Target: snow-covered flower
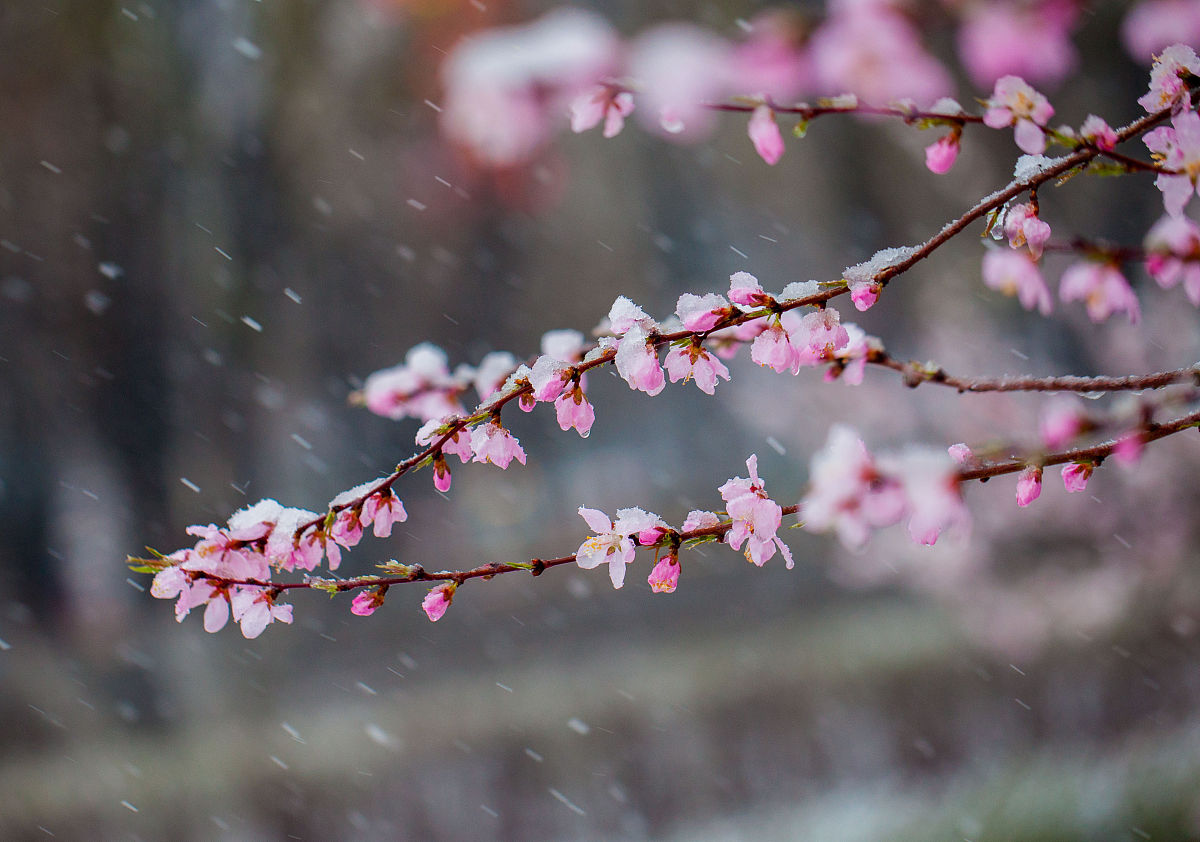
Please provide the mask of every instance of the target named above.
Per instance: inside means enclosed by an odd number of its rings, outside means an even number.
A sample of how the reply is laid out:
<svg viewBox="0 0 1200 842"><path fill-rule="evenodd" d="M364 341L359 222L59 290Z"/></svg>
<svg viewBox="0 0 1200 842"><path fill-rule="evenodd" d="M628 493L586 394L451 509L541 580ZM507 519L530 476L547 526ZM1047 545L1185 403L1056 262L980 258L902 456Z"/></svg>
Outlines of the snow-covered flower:
<svg viewBox="0 0 1200 842"><path fill-rule="evenodd" d="M1093 144L1099 149L1112 152L1119 138L1116 133L1103 118L1090 113L1080 128L1080 136L1086 141Z"/></svg>
<svg viewBox="0 0 1200 842"><path fill-rule="evenodd" d="M1150 114L1168 108L1176 111L1190 108L1190 95L1187 78L1200 76L1200 59L1193 48L1181 43L1174 43L1164 49L1156 58L1151 70L1148 92L1138 99L1138 103ZM1176 19L1177 24L1183 21Z"/></svg>
<svg viewBox="0 0 1200 842"><path fill-rule="evenodd" d="M619 341L615 357L615 364L618 372L629 385L631 389L643 391L652 396L659 394L665 386L665 378L655 349L646 330L639 322L631 326Z"/></svg>
<svg viewBox="0 0 1200 842"><path fill-rule="evenodd" d="M739 271L730 275L730 282L729 301L742 308L751 309L773 304L775 299L765 293L756 277L745 271Z"/></svg>
<svg viewBox="0 0 1200 842"><path fill-rule="evenodd" d="M702 296L684 292L679 298L675 312L686 330L696 332L709 331L730 314L732 310L724 297L715 293L709 293Z"/></svg>
<svg viewBox="0 0 1200 842"><path fill-rule="evenodd" d="M505 470L514 457L522 465L526 464L526 455L516 438L501 424L498 418L493 417L487 423L476 427L472 433L471 442L475 462L490 462Z"/></svg>
<svg viewBox="0 0 1200 842"><path fill-rule="evenodd" d="M1054 114L1054 110L1044 95L1034 89L1018 76L1006 75L997 80L992 97L988 101L983 120L987 126L998 129L1010 126L1016 127L1014 135L1018 147L1028 154L1040 154L1046 149L1046 138L1042 129Z"/></svg>

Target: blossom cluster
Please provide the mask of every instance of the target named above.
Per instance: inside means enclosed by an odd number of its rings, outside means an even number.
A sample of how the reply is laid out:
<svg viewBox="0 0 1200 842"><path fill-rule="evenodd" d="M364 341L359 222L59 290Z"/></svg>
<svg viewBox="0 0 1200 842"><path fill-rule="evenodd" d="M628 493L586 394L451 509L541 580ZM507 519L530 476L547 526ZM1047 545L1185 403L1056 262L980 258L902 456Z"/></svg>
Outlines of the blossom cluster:
<svg viewBox="0 0 1200 842"><path fill-rule="evenodd" d="M1192 103L1200 58L1182 43L1165 47L1155 61L1142 105L1148 116L1118 131L1091 114L1077 128L1048 126L1055 109L1024 78L1055 79L1075 62L1067 36L1075 20L1072 4L1052 2L971 6L959 38L976 44L983 22L999 35L989 47L972 46L971 76L996 83L981 117L972 117L946 95L950 76L924 51L912 22L887 0L842 0L812 32L798 34L783 16L758 18L740 46L684 24L654 29L625 48L605 24L583 11L555 12L525 27L493 32L461 46L447 63L446 131L469 145L486 140L493 165L523 160L545 142L551 110L569 111L576 132L604 123L604 135L615 136L635 109L635 88L656 130L685 137L706 130L717 112L709 102L751 90L749 134L763 160L773 165L784 152L777 101L807 91L854 89L877 101L894 102L907 92L895 114L914 118L915 102L935 100L919 120L951 130L926 151L928 169L943 173L953 165L967 121L1013 130L1021 151L1010 187L987 198L920 246L884 249L831 280L794 282L772 295L748 271L735 272L725 292L683 293L670 316L658 321L626 296L618 296L590 340L577 330L552 330L543 335L539 354L524 362L506 351L451 369L447 353L427 342L411 348L402 363L368 376L358 397L370 411L393 420L416 419L418 452L389 475L339 493L320 514L263 500L216 524L189 526L195 545L147 562L154 597L176 600L177 620L202 607L205 629L215 633L233 617L247 638L257 637L271 622L292 622L292 607L279 601L289 587L357 590L349 610L360 617L376 612L393 583L435 581L421 605L430 620L440 620L466 579L571 562L586 570L605 565L614 588L620 588L640 548L656 550L648 582L654 592L673 593L681 576L680 549L702 540L721 540L759 568L778 553L790 569L793 555L778 533L786 516L795 515L812 532L834 532L845 547L861 548L874 530L904 522L913 541L925 545L971 526L960 488L966 480L1017 472L1017 503L1024 508L1039 497L1045 467L1060 464L1066 491L1081 491L1103 457L1134 461L1147 441L1147 412L1120 427L1117 441L1088 450L1062 451L1101 428L1073 402L1051 401L1042 418L1039 446L998 461L981 458L965 444L874 455L850 426L838 424L811 461L807 488L797 503L785 506L768 495L754 454L746 462L748 477L731 477L717 489L725 509L691 511L678 529L642 508L620 508L613 517L583 505L578 512L592 532L573 555L548 562L493 564L469 571L427 572L418 565L380 564L389 575L327 580L310 575L323 563L333 572L368 529L382 539L409 516L392 487L408 471L429 467L437 491L451 490L450 458L506 468L528 456L501 416L510 402L526 412L552 404L559 428L587 437L597 419L586 384L590 370L611 364L630 388L654 397L670 383L693 383L708 396L732 376L727 363L747 344L752 362L781 374L823 366L825 379L860 384L869 363L902 369L910 385L946 377L939 369L890 362L879 339L843 319L831 300L846 293L859 312L873 307L889 280L929 254L969 222L986 216L994 237L1008 244L988 248L983 260L983 283L1048 316L1054 303L1040 267L1055 246L1050 224L1041 218L1037 191L1055 175L1105 156L1118 166L1154 172L1166 211L1136 252L1093 246L1072 247L1086 256L1063 271L1058 292L1062 302L1083 301L1094 322L1122 311L1135 323L1141 308L1119 263L1137 258L1164 289L1182 284L1187 298L1200 307L1200 227L1184 215L1200 176L1200 118ZM1154 159L1150 164L1119 156L1115 145L1140 134ZM859 110L857 95L840 95L821 107L850 114ZM277 571L305 573L304 582L283 585L271 578ZM1050 141L1071 150L1064 159L1042 157ZM1026 36L1041 45L1039 58L1016 47ZM1135 12L1145 17L1164 4L1144 3ZM470 389L479 397L473 410L463 404ZM1168 432L1192 425L1187 416Z"/></svg>

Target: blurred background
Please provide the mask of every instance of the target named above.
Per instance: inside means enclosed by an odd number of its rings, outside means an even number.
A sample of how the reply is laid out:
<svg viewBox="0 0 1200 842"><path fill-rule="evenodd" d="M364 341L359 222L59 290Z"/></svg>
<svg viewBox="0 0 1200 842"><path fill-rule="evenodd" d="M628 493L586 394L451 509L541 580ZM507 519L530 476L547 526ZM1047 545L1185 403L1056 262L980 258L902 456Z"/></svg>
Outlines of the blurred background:
<svg viewBox="0 0 1200 842"><path fill-rule="evenodd" d="M678 593L651 595L644 558L615 593L602 569L469 582L436 626L418 608L424 587L396 588L373 618L351 616L348 599L296 593L295 621L247 642L232 625L215 636L148 595L149 578L125 570L125 555L189 546L188 524L215 522L264 497L312 510L412 453L416 422L387 422L347 403L364 378L427 339L472 364L494 348L530 355L548 328L592 329L619 293L664 317L682 292L725 291L730 272L749 270L772 292L791 281L830 278L881 248L918 242L1008 179L1017 154L1009 132L968 131L955 170L933 177L921 151L936 135L894 122L818 120L773 169L759 161L736 114L695 145L673 145L632 126L612 140L566 133L523 165L489 171L438 136L439 64L466 32L535 18L550 4L499 0L172 0L7 0L0 8L0 544L0 834L4 839L302 839L1055 840L1200 838L1200 582L1196 562L1197 436L1177 436L1150 447L1139 466L1098 470L1086 494L1066 495L1052 471L1035 506L1017 510L1012 477L966 490L975 521L971 538L920 549L894 528L854 554L827 538L786 529L798 564L755 568L721 545L686 554ZM435 568L570 554L587 534L575 508L641 506L679 524L690 508L719 508L718 486L757 452L768 490L786 505L802 494L810 457L837 419L853 424L871 447L1033 439L1042 398L906 389L892 373L871 371L862 387L771 374L740 356L715 399L678 384L652 400L605 373L591 379L598 420L588 441L558 430L549 411L506 419L529 453L529 467L462 466L445 497L419 472L396 487L411 516L386 542L368 537L342 564L348 576L391 558ZM1200 357L1196 310L1131 269L1145 319L1092 325L1077 304L1040 319L982 286L975 231L898 280L860 323L898 356L936 361L957 374L1133 373L1185 366ZM1119 126L1138 115L1147 72L1118 46L1124 3L1091 3L1074 24L1080 73L1066 86L1045 85L1061 120L1077 125L1092 111ZM1149 179L1075 179L1039 197L1056 236L1091 235L1135 246L1162 208ZM626 37L662 20L687 19L736 39L759 2L591 2ZM954 69L953 33L929 14L925 43ZM988 94L953 70L963 103Z"/></svg>

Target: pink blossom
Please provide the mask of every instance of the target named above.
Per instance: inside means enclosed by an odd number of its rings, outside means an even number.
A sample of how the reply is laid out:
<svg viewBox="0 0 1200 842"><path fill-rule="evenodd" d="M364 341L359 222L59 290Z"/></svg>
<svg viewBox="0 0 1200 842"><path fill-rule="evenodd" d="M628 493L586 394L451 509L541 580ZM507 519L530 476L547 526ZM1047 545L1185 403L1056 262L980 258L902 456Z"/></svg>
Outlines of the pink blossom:
<svg viewBox="0 0 1200 842"><path fill-rule="evenodd" d="M744 271L739 271L730 276L730 285L729 300L740 307L747 308L756 308L769 305L774 303L774 298L764 293L761 286L755 277Z"/></svg>
<svg viewBox="0 0 1200 842"><path fill-rule="evenodd" d="M230 599L231 610L234 620L239 623L243 636L247 639L255 639L265 630L266 626L275 621L291 624L293 620L292 616L293 606L285 604L276 604L266 589L253 586L237 586Z"/></svg>
<svg viewBox="0 0 1200 842"><path fill-rule="evenodd" d="M387 586L383 586L362 591L353 598L351 604L351 613L358 616L370 616L383 604Z"/></svg>
<svg viewBox="0 0 1200 842"><path fill-rule="evenodd" d="M624 125L624 119L634 111L634 102L632 94L609 85L600 85L591 91L579 95L570 103L571 123L572 130L577 133L589 130L604 121L603 137L611 138L620 133Z"/></svg>
<svg viewBox="0 0 1200 842"><path fill-rule="evenodd" d="M1040 437L1045 447L1051 450L1058 450L1068 445L1084 432L1087 419L1074 399L1064 397L1049 403L1043 411L1039 424Z"/></svg>
<svg viewBox="0 0 1200 842"><path fill-rule="evenodd" d="M925 148L925 158L927 169L936 174L945 174L953 167L959 153L961 132L955 129Z"/></svg>
<svg viewBox="0 0 1200 842"><path fill-rule="evenodd" d="M457 455L463 463L471 461L475 452L471 446L471 433L464 429L457 429L441 444L441 453L448 455ZM445 434L444 429L454 424L458 419L452 416L429 420L419 429L416 435L416 444L423 446L427 446L439 439Z"/></svg>
<svg viewBox="0 0 1200 842"><path fill-rule="evenodd" d="M653 592L658 593L672 593L676 590L680 576L681 568L677 556L671 554L660 559L653 568L648 578L648 582Z"/></svg>
<svg viewBox="0 0 1200 842"><path fill-rule="evenodd" d="M1122 23L1121 38L1129 54L1141 64L1151 64L1154 55L1176 42L1191 43L1200 42L1200 4L1193 0L1143 0L1132 7Z"/></svg>
<svg viewBox="0 0 1200 842"><path fill-rule="evenodd" d="M728 480L718 490L726 503L732 526L725 539L733 550L739 550L744 542L746 546L744 553L747 560L760 567L775 554L777 547L785 561L787 569L793 568L793 559L789 548L775 535L781 524L782 508L766 495L764 484L757 474L757 455L751 455L746 463L750 475L749 479L738 477Z"/></svg>
<svg viewBox="0 0 1200 842"><path fill-rule="evenodd" d="M581 437L587 438L595 419L594 408L588 401L583 391L579 385L575 385L572 389L565 391L555 400L556 418L561 429L565 431L574 427Z"/></svg>
<svg viewBox="0 0 1200 842"><path fill-rule="evenodd" d="M451 603L458 586L455 581L447 581L431 589L422 601L422 608L430 620L435 622L443 617Z"/></svg>
<svg viewBox="0 0 1200 842"><path fill-rule="evenodd" d="M657 356L657 352L642 324L634 324L618 342L615 360L617 371L629 385L631 389L643 391L652 396L659 394L665 386L665 378Z"/></svg>
<svg viewBox="0 0 1200 842"><path fill-rule="evenodd" d="M658 516L638 508L618 509L616 521L610 521L602 511L580 506L579 514L596 534L582 543L576 553L576 562L582 569L592 569L603 563L608 564L610 578L615 589L623 586L626 566L635 559L636 547L632 536L657 527L665 528L666 524Z"/></svg>
<svg viewBox="0 0 1200 842"><path fill-rule="evenodd" d="M487 423L474 428L471 439L475 462L490 462L505 470L514 457L522 465L526 464L526 455L516 438L502 425L497 417L493 417Z"/></svg>
<svg viewBox="0 0 1200 842"><path fill-rule="evenodd" d="M966 18L958 32L958 53L973 82L982 88L992 84L1003 75L1015 75L1038 82L1053 83L1060 81L1077 63L1076 51L1070 39L1070 30L1077 16L1075 5L1069 0L1043 0L1024 4L993 2L970 6Z"/></svg>
<svg viewBox="0 0 1200 842"><path fill-rule="evenodd" d="M867 543L871 528L895 524L904 514L905 503L898 485L885 479L878 471L875 461L858 435L846 425L836 425L831 429L825 447L813 454L810 466L809 488L801 502L801 514L806 528L819 533L834 529L843 545L853 550Z"/></svg>
<svg viewBox="0 0 1200 842"><path fill-rule="evenodd" d="M1126 433L1118 438L1113 449L1113 456L1120 464L1127 465L1133 464L1140 460L1145 444L1140 431L1136 430Z"/></svg>
<svg viewBox="0 0 1200 842"><path fill-rule="evenodd" d="M570 378L571 369L561 361L550 356L543 354L537 358L528 376L528 380L532 390L532 397L535 401L546 402L554 401L563 391Z"/></svg>
<svg viewBox="0 0 1200 842"><path fill-rule="evenodd" d="M1064 486L1067 492L1080 492L1086 489L1087 483L1093 472L1095 466L1090 463L1083 463L1073 462L1063 466L1062 475Z"/></svg>
<svg viewBox="0 0 1200 842"><path fill-rule="evenodd" d="M761 366L768 367L779 373L790 371L794 374L798 373L800 365L800 355L792 344L788 332L782 325L778 317L772 317L766 329L755 338L751 348L751 359Z"/></svg>
<svg viewBox="0 0 1200 842"><path fill-rule="evenodd" d="M958 443L948 447L948 454L958 465L966 465L973 461L975 457L970 447L964 443Z"/></svg>
<svg viewBox="0 0 1200 842"><path fill-rule="evenodd" d="M718 330L711 333L706 337L706 343L716 356L726 360L734 358L742 346L749 344L767 328L767 319L757 318L735 326Z"/></svg>
<svg viewBox="0 0 1200 842"><path fill-rule="evenodd" d="M1104 321L1115 312L1122 311L1128 315L1130 323L1137 323L1140 318L1140 309L1136 296L1117 266L1112 262L1078 261L1065 271L1060 281L1059 293L1063 303L1084 299L1090 319L1094 322Z"/></svg>
<svg viewBox="0 0 1200 842"><path fill-rule="evenodd" d="M229 617L229 607L228 596L226 592L214 589L213 595L208 602L205 609L203 620L203 625L206 632L215 633L221 630L227 622Z"/></svg>
<svg viewBox="0 0 1200 842"><path fill-rule="evenodd" d="M1015 249L1027 245L1032 256L1036 259L1041 257L1045 244L1051 236L1051 227L1039 218L1037 205L1033 201L1010 206L1004 216L1004 233L1008 237L1010 246Z"/></svg>
<svg viewBox="0 0 1200 842"><path fill-rule="evenodd" d="M997 129L1015 125L1015 139L1019 148L1030 154L1039 154L1046 149L1046 138L1042 130L1055 111L1046 98L1017 76L1008 75L997 80L992 97L986 103L988 107L983 118L985 125Z"/></svg>
<svg viewBox="0 0 1200 842"><path fill-rule="evenodd" d="M946 69L923 48L917 29L902 14L888 4L878 2L860 3L833 4L827 19L814 33L810 41L810 50L820 93L835 95L850 91L872 104L883 105L900 99L910 99L922 104L927 104L953 91L953 83Z"/></svg>
<svg viewBox="0 0 1200 842"><path fill-rule="evenodd" d="M810 89L812 72L810 59L803 45L807 35L805 22L785 9L766 10L754 16L748 23L748 38L734 48L726 68L726 82L731 93L758 91L776 101L790 100L802 91Z"/></svg>
<svg viewBox="0 0 1200 842"><path fill-rule="evenodd" d="M1113 151L1119 139L1117 134L1103 118L1090 113L1080 128L1080 136L1086 141L1094 145L1099 149L1105 151Z"/></svg>
<svg viewBox="0 0 1200 842"><path fill-rule="evenodd" d="M364 503L361 516L362 526L373 525L373 532L376 537L385 538L390 536L393 524L407 520L407 512L398 497L388 489L369 496Z"/></svg>
<svg viewBox="0 0 1200 842"><path fill-rule="evenodd" d="M1147 271L1164 290L1173 287L1182 280L1188 299L1195 305L1200 307L1200 226L1185 216L1174 217L1168 215L1160 219L1147 233L1144 243L1147 254L1145 264Z"/></svg>
<svg viewBox="0 0 1200 842"><path fill-rule="evenodd" d="M852 301L857 310L863 312L869 309L877 300L882 287L878 282L872 280L862 281L851 280L848 284Z"/></svg>
<svg viewBox="0 0 1200 842"><path fill-rule="evenodd" d="M686 140L696 140L707 135L714 122L714 114L703 107L705 103L727 96L732 47L729 42L698 26L684 23L671 23L654 27L635 38L628 49L628 72L638 83L644 102L638 114L649 129Z"/></svg>
<svg viewBox="0 0 1200 842"><path fill-rule="evenodd" d="M1199 189L1197 183L1200 178L1200 114L1193 111L1183 111L1173 118L1171 127L1161 126L1146 134L1143 139L1156 161L1168 169L1178 171L1178 174L1160 173L1156 179L1156 187L1162 192L1164 207L1171 216L1181 216L1192 195Z"/></svg>
<svg viewBox="0 0 1200 842"><path fill-rule="evenodd" d="M618 296L611 307L608 316L609 325L612 332L618 336L622 336L635 326L639 325L646 331L657 327L656 323L647 315L643 309L624 296Z"/></svg>
<svg viewBox="0 0 1200 842"><path fill-rule="evenodd" d="M360 518L360 513L352 508L345 508L338 512L330 529L329 536L340 545L348 549L357 545L361 540L363 529L363 524Z"/></svg>
<svg viewBox="0 0 1200 842"><path fill-rule="evenodd" d="M464 412L458 399L463 387L451 376L444 351L429 343L422 343L409 350L403 364L375 372L367 377L363 390L363 400L371 412L396 420L412 417L418 418L423 422L442 416Z"/></svg>
<svg viewBox="0 0 1200 842"><path fill-rule="evenodd" d="M863 330L853 323L844 324L847 336L847 343L835 353L836 364L827 369L825 380L830 381L840 376L850 385L859 385L863 382L867 360L873 350L882 350L882 343L875 337L867 335Z"/></svg>
<svg viewBox="0 0 1200 842"><path fill-rule="evenodd" d="M1027 507L1040 496L1042 485L1042 468L1038 466L1028 466L1018 477L1016 496L1018 507Z"/></svg>
<svg viewBox="0 0 1200 842"><path fill-rule="evenodd" d="M697 530L710 528L719 525L721 520L715 513L701 510L692 510L688 514L681 528L682 532L692 532Z"/></svg>
<svg viewBox="0 0 1200 842"><path fill-rule="evenodd" d="M733 312L725 298L719 294L711 293L700 296L690 293L684 293L679 297L675 313L680 319L685 330L696 332L710 331L720 322Z"/></svg>
<svg viewBox="0 0 1200 842"><path fill-rule="evenodd" d="M482 165L500 167L522 163L532 157L551 136L558 117L577 96L592 89L612 69L619 46L617 36L600 17L578 9L555 10L528 24L492 29L461 41L442 64L442 78L446 91L440 109L441 125L448 137L464 148Z"/></svg>
<svg viewBox="0 0 1200 842"><path fill-rule="evenodd" d="M517 360L511 353L502 351L494 351L487 353L473 373L472 384L480 399L486 401L502 388L507 378L518 366Z"/></svg>
<svg viewBox="0 0 1200 842"><path fill-rule="evenodd" d="M797 365L815 365L823 361L835 359L838 352L847 346L850 340L849 332L841 323L839 313L834 307L827 305L800 316L796 310L787 311L781 318L781 323L786 321L789 340L796 352Z"/></svg>
<svg viewBox="0 0 1200 842"><path fill-rule="evenodd" d="M775 165L785 152L785 145L773 111L767 104L760 104L754 109L748 125L748 134L759 156L769 165Z"/></svg>
<svg viewBox="0 0 1200 842"><path fill-rule="evenodd" d="M435 489L442 493L446 493L450 489L452 481L452 476L443 454L439 453L434 457L433 472L433 478Z"/></svg>
<svg viewBox="0 0 1200 842"><path fill-rule="evenodd" d="M1174 111L1190 108L1190 94L1186 79L1190 76L1200 76L1200 60L1193 48L1181 43L1174 43L1165 48L1155 60L1151 70L1149 88L1148 92L1137 100L1149 114L1170 108Z"/></svg>
<svg viewBox="0 0 1200 842"><path fill-rule="evenodd" d="M549 330L541 337L541 354L566 362L577 362L582 359L586 344L583 334L576 330L570 329Z"/></svg>
<svg viewBox="0 0 1200 842"><path fill-rule="evenodd" d="M713 396L718 377L730 380L728 368L696 341L684 347L674 347L668 353L665 360L665 368L671 382L686 381L694 378L698 389Z"/></svg>
<svg viewBox="0 0 1200 842"><path fill-rule="evenodd" d="M880 459L880 470L884 475L897 478L902 488L909 514L908 529L911 538L918 544L933 545L944 530L955 528L966 530L970 523L970 515L962 500L956 466L945 452L925 449L912 449L896 456Z"/></svg>
<svg viewBox="0 0 1200 842"><path fill-rule="evenodd" d="M1049 290L1035 261L1031 254L1001 249L989 249L983 257L982 275L985 285L1010 296L1015 294L1023 307L1029 311L1036 307L1042 315L1048 315L1052 309L1052 302Z"/></svg>

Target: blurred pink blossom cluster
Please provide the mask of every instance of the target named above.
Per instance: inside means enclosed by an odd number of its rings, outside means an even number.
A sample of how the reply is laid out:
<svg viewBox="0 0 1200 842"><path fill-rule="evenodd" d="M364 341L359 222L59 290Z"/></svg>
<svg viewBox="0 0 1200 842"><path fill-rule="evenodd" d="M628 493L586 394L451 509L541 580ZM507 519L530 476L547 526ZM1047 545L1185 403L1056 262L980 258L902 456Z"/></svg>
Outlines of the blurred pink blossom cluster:
<svg viewBox="0 0 1200 842"><path fill-rule="evenodd" d="M732 100L749 106L748 134L761 158L774 165L783 153L783 135L778 124L779 109L795 106L801 96L885 106L925 107L956 92L952 72L922 41L926 27L911 4L900 0L829 0L822 15L771 9L741 24L739 38L728 38L689 22L662 23L624 40L599 16L579 9L555 10L534 21L470 35L453 49L441 72L446 94L440 106L444 132L482 165L504 167L528 162L567 122L576 133L602 125L604 137L615 137L634 113L650 131L687 141L707 137L717 118L709 106ZM1077 67L1079 57L1071 39L1083 5L1075 0L983 0L966 4L945 0L945 11L956 19L957 57L973 84L982 90L1005 77L1053 87ZM1125 42L1135 59L1146 62L1167 44L1200 36L1199 0L1151 0L1135 5L1126 16ZM990 119L1001 120L1000 109L1015 109L1018 144L1030 152L1043 140L1039 130L1052 113L1043 99L1030 99L1028 107L1009 96L1011 85L1000 90ZM948 169L957 150L958 134L951 134L931 148L930 168L939 173Z"/></svg>
<svg viewBox="0 0 1200 842"><path fill-rule="evenodd" d="M969 529L970 517L962 500L955 462L947 454L927 449L912 449L898 454L873 456L855 431L846 425L837 425L831 430L826 446L812 457L808 492L800 502L800 515L807 529L819 532L834 531L845 546L855 549L865 545L873 529L894 525L906 518L911 539L920 544L934 544L944 530L954 528L964 532Z"/></svg>

